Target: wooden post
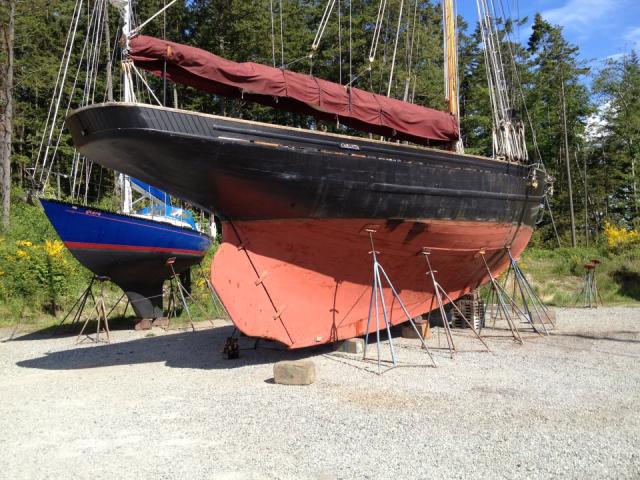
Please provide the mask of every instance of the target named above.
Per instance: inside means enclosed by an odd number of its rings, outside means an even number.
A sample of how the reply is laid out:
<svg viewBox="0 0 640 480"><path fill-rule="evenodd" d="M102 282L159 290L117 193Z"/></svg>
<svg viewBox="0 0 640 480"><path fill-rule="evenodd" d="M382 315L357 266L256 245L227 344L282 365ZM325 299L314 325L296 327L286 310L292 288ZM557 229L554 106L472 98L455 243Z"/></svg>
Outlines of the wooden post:
<svg viewBox="0 0 640 480"><path fill-rule="evenodd" d="M11 175L11 157L13 125L13 82L15 10L16 0L8 0L0 9L0 142L0 196L2 197L1 222L2 229L7 230L9 226Z"/></svg>

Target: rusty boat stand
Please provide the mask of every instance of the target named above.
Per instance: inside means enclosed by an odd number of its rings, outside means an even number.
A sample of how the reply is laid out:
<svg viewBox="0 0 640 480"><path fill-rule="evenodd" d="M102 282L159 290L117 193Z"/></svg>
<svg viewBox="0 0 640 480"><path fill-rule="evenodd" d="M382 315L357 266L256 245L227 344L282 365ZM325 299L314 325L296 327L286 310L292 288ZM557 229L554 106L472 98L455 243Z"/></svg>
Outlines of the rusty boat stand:
<svg viewBox="0 0 640 480"><path fill-rule="evenodd" d="M549 335L547 324L555 328L555 324L548 308L537 294L522 270L518 262L513 256L510 247L505 247L509 257L510 263L509 268L505 277L505 288L510 277L513 276L513 285L514 293L512 299L515 300L519 293L521 303L525 314L534 330L540 334ZM537 329L535 325L537 319L542 330Z"/></svg>
<svg viewBox="0 0 640 480"><path fill-rule="evenodd" d="M491 317L495 326L496 317L500 314L506 322L515 341L521 344L524 343L515 321L519 316L529 323L529 320L509 295L503 286L497 281L490 268L486 259L486 251L482 248L478 253L482 260L486 269L489 279L489 291L484 305L491 306ZM510 309L517 315L515 319L511 314ZM497 310L495 313L493 305L497 305ZM485 317L487 309L485 307Z"/></svg>
<svg viewBox="0 0 640 480"><path fill-rule="evenodd" d="M583 300L583 308L598 308L598 302L602 306L604 306L597 285L597 277L596 272L597 268L602 262L597 259L592 259L590 264L584 264L585 272L582 286L574 302L574 306L578 304L581 297Z"/></svg>
<svg viewBox="0 0 640 480"><path fill-rule="evenodd" d="M427 264L428 270L426 274L431 280L434 292L432 299L431 306L433 306L433 298L437 302L448 343L451 358L453 358L453 352L456 351L451 330L444 307L443 297L455 309L458 315L462 318L464 322L472 331L474 335L484 346L487 352L491 351L479 332L468 319L453 300L450 297L446 291L436 279L437 270L433 269L430 258L431 254L431 250L427 248L423 248L420 253L425 259Z"/></svg>
<svg viewBox="0 0 640 480"><path fill-rule="evenodd" d="M374 314L375 325L377 361L378 374L381 374L381 352L380 331L383 326L380 321L380 313L382 313L382 317L387 333L393 366L397 366L395 351L391 334L389 316L384 296L382 277L384 278L394 297L398 302L406 316L407 320L413 328L432 363L433 367L438 367L423 337L401 299L399 295L378 259L378 254L381 252L376 251L374 243L373 236L378 230L371 228L365 230L368 233L371 247L372 264L372 287L364 345L363 360L367 359L367 349L369 336L371 329L372 314Z"/></svg>
<svg viewBox="0 0 640 480"><path fill-rule="evenodd" d="M78 323L89 298L93 301L94 310L97 316L96 338L92 339L87 333L85 339L91 339L96 343L100 342L101 324L104 324L106 336L106 343L110 343L110 332L108 318L111 313L120 302L122 300L122 296L107 314L104 299L104 283L111 280L109 277L94 275L85 291L76 303L77 306L79 304L73 323ZM91 318L89 315L85 321L76 339L76 344L81 342L81 339ZM95 282L99 282L99 293L96 295L93 294L93 286ZM67 315L67 316L73 311L73 307ZM64 318L60 325L64 322L67 317Z"/></svg>

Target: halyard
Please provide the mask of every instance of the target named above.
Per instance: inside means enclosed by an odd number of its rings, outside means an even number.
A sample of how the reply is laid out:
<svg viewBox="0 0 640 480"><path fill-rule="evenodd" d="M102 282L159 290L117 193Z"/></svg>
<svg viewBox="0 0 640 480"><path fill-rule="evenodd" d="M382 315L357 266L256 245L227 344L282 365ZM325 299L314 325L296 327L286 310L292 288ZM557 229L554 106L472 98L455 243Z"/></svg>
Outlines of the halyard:
<svg viewBox="0 0 640 480"><path fill-rule="evenodd" d="M5 478L372 478L634 478L640 477L640 308L558 309L558 328L548 337L539 337L523 328L524 346L516 345L504 330L484 330L491 354L465 330L453 330L459 352L450 359L436 328L429 343L439 367L433 369L417 340L393 339L401 366L377 376L375 364L325 347L300 351L280 351L275 344L261 343L255 351L251 339L241 338L241 358L227 361L219 352L232 327L221 320L195 331L112 332L112 344L74 343L75 338L27 334L0 345L0 473ZM272 382L273 363L280 360L308 358L316 362L317 383L304 387L281 386ZM375 358L375 343L369 346L369 358ZM11 330L2 330L0 338L7 338ZM386 342L382 352L389 358Z"/></svg>

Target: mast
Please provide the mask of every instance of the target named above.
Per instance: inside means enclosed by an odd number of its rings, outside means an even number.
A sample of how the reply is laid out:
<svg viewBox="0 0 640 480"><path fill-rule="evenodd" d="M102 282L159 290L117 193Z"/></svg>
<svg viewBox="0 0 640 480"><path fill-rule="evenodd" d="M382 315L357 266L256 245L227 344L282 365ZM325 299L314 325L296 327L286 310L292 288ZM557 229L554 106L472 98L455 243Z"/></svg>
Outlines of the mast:
<svg viewBox="0 0 640 480"><path fill-rule="evenodd" d="M123 78L124 102L134 102L136 101L133 89L133 84L131 76L131 61L127 59L129 48L129 41L132 29L131 20L131 5L130 0L125 0L122 4L121 10L123 19L123 24L122 31L124 39L123 56ZM131 212L132 197L131 182L128 175L120 174L120 179L122 187L122 212L127 214Z"/></svg>
<svg viewBox="0 0 640 480"><path fill-rule="evenodd" d="M442 0L443 14L444 54L445 98L448 110L456 119L458 125L460 125L459 106L458 75L458 54L457 43L456 18L454 4L454 0ZM460 138L455 144L455 150L461 153L464 151L462 141Z"/></svg>

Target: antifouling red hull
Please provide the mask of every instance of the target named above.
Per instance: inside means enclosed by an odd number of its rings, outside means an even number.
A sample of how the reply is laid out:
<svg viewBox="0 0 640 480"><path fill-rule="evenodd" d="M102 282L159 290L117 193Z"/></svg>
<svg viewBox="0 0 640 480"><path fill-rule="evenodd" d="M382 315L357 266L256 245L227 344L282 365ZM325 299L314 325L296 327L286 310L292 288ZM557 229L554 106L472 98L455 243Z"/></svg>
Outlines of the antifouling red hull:
<svg viewBox="0 0 640 480"><path fill-rule="evenodd" d="M377 223L367 219L315 220L247 221L223 224L224 240L214 259L212 267L212 282L235 324L242 332L250 336L271 338L294 349L359 336L365 334L371 293L372 269L369 238L364 228L375 224L378 231L374 235L376 250L380 252L379 259L412 316L428 312L432 307L433 286L426 274L428 265L420 252L424 246L431 249L431 261L438 280L454 300L488 280L486 269L478 253L481 248L486 249L486 258L493 272L498 274L508 266L508 257L503 246L510 245L514 254L519 256L531 236L531 228L507 224L431 220ZM407 320L389 288L385 288L385 300L390 312L390 323L397 324Z"/></svg>

